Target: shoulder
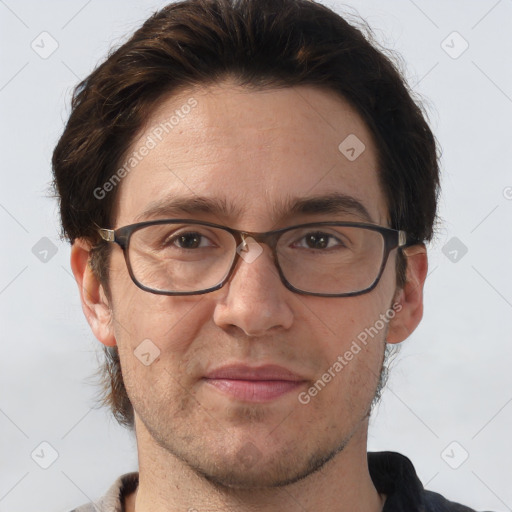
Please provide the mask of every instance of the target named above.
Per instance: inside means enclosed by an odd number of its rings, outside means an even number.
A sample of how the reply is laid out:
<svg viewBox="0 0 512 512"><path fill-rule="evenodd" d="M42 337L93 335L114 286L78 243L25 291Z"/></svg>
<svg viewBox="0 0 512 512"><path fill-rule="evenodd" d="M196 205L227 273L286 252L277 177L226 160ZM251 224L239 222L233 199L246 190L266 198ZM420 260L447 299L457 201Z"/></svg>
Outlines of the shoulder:
<svg viewBox="0 0 512 512"><path fill-rule="evenodd" d="M368 465L371 477L378 492L386 495L386 500L383 512L476 512L475 510L463 505L448 500L439 494L434 492L425 490L415 471L413 464L407 457L395 452L368 452Z"/></svg>
<svg viewBox="0 0 512 512"><path fill-rule="evenodd" d="M83 505L73 509L69 512L96 512L95 507L93 503L89 503L84 505Z"/></svg>
<svg viewBox="0 0 512 512"><path fill-rule="evenodd" d="M439 494L431 491L424 491L424 496L425 512L477 512L473 509L458 503L450 501L445 498Z"/></svg>
<svg viewBox="0 0 512 512"><path fill-rule="evenodd" d="M138 484L138 472L133 472L131 473L127 473L119 477L111 486L106 493L99 500L82 505L70 511L71 512L123 512L124 508L124 497L134 491Z"/></svg>

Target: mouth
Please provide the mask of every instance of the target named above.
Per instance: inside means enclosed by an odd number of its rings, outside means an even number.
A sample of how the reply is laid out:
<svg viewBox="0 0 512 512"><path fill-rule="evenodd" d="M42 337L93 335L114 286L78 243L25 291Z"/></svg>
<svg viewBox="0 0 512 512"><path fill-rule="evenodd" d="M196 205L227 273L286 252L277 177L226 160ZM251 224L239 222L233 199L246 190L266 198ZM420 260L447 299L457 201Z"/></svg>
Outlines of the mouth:
<svg viewBox="0 0 512 512"><path fill-rule="evenodd" d="M208 373L203 379L205 383L223 394L240 401L262 403L275 400L303 386L306 379L282 367L274 365L268 365L257 367L253 367L242 365L231 365L214 370Z"/></svg>

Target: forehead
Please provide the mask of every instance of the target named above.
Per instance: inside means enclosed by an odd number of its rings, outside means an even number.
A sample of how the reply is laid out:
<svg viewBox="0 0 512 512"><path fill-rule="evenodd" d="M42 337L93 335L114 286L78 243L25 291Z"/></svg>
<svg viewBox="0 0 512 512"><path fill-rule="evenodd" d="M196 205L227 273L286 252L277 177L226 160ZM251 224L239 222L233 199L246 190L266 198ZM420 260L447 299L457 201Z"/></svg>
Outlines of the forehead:
<svg viewBox="0 0 512 512"><path fill-rule="evenodd" d="M294 208L295 203L310 198L343 197L360 211L366 210L368 217L361 220L382 224L388 219L385 202L379 185L376 149L369 130L357 112L342 98L332 92L309 86L255 90L226 82L206 87L194 87L162 99L133 143L121 164L125 170L117 195L116 228L148 217L148 212L159 217L179 215L179 211L166 210L174 201L184 205L190 198L196 205L214 204L222 206L213 212L206 207L188 211L187 217L196 213L237 228L256 231L270 229L283 220L292 221L295 216L314 211L315 205L308 209Z"/></svg>

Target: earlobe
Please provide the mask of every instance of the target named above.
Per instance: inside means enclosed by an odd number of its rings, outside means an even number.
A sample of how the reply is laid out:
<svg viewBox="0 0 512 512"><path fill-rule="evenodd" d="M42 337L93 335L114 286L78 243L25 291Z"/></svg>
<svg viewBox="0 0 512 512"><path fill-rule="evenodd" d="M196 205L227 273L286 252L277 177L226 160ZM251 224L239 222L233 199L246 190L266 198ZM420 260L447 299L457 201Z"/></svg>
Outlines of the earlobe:
<svg viewBox="0 0 512 512"><path fill-rule="evenodd" d="M90 244L81 239L76 239L73 244L71 250L71 267L78 286L83 310L87 320L94 334L99 341L105 345L110 346L115 346L116 342L113 331L112 324L112 314L109 302L102 285L97 278L90 265Z"/></svg>
<svg viewBox="0 0 512 512"><path fill-rule="evenodd" d="M399 289L395 298L395 303L400 304L400 309L395 316L390 322L387 337L387 342L394 344L402 342L415 330L422 318L423 314L423 288L428 269L428 262L425 245L419 244L404 249L404 254L407 260L406 282L403 288Z"/></svg>

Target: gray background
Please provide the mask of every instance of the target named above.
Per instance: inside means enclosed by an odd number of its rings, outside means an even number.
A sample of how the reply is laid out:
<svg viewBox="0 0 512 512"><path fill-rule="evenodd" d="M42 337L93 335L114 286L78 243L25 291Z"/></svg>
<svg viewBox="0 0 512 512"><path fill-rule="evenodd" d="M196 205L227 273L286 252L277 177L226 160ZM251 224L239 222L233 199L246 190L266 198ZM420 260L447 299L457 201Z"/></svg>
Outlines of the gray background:
<svg viewBox="0 0 512 512"><path fill-rule="evenodd" d="M443 148L443 187L438 234L430 249L430 274L426 282L424 320L393 363L391 379L371 423L369 443L370 450L396 450L410 457L426 487L478 509L512 511L512 382L511 361L512 265L512 129L512 0L453 1L399 0L386 2L354 0L350 5L368 20L382 45L402 54L411 88L424 98L433 129ZM60 241L56 202L48 195L51 153L68 116L71 88L88 74L112 45L118 43L165 1L90 0L32 1L0 0L0 135L1 153L0 219L2 230L0 277L1 346L0 369L0 511L63 511L100 496L119 474L136 469L135 441L110 418L108 411L93 408L96 394L93 375L100 356L100 344L94 339L81 312L76 286L69 269L69 247ZM353 10L333 1L325 3L339 12ZM39 54L51 51L54 39L59 47L50 56ZM59 457L46 469L40 467L51 463L54 449Z"/></svg>

